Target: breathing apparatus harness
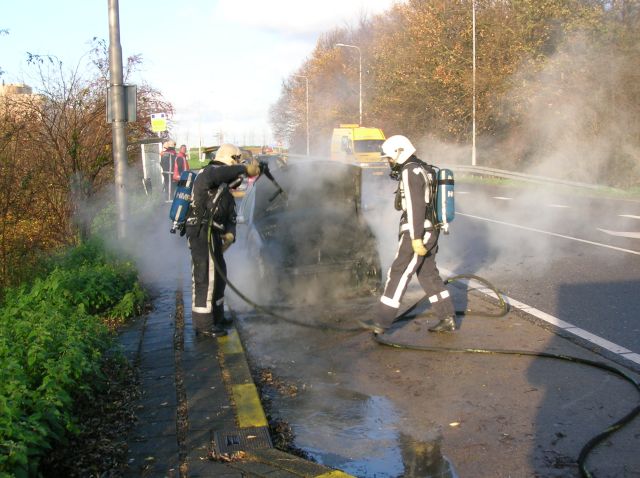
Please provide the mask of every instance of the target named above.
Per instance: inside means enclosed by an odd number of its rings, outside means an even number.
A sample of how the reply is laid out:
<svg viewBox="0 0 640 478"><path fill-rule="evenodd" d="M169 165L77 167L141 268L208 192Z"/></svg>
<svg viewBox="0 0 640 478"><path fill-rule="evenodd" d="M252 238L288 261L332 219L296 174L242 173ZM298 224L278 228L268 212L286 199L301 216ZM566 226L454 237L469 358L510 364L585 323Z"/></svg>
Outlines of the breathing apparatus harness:
<svg viewBox="0 0 640 478"><path fill-rule="evenodd" d="M206 225L220 232L224 232L224 226L221 222L227 217L234 200L230 192L230 190L238 187L244 179L240 176L229 183L221 183L216 189L207 191L207 195L203 205L196 204L193 197L193 190L195 179L188 183L188 188L186 198L188 202L186 206L182 223L175 222L170 232L174 233L179 228L181 236L185 234L185 225L194 226L199 224L201 228ZM207 167L214 167L225 166L221 162L211 161ZM176 194L175 202L183 198ZM268 167L261 164L261 171L265 168L268 172ZM272 177L270 173L267 175Z"/></svg>
<svg viewBox="0 0 640 478"><path fill-rule="evenodd" d="M436 208L437 192L437 168L426 163L418 158L414 154L402 164L390 163L391 170L389 176L394 180L399 182L395 193L394 208L398 211L402 211L403 217L407 214L403 204L406 192L401 181L402 171L406 168L413 164L419 164L427 175L427 186L429 189L429 201L426 208L426 218L432 226L425 229L425 232L434 232L436 235L436 242L433 249L437 248L437 240L442 223L438 219Z"/></svg>
<svg viewBox="0 0 640 478"><path fill-rule="evenodd" d="M390 160L390 177L399 182L395 195L394 208L406 214L403 207L404 191L401 179L402 171L411 164L418 164L426 174L429 200L426 209L426 218L432 226L424 230L434 232L437 236L441 230L444 234L449 234L449 223L453 221L455 216L454 191L454 179L452 170L431 165L412 155L404 163L399 164Z"/></svg>
<svg viewBox="0 0 640 478"><path fill-rule="evenodd" d="M564 360L600 369L616 375L632 384L640 395L640 383L627 373L620 369L602 362L566 355L523 350L437 347L422 346L409 343L395 342L384 335L374 334L374 339L378 344L395 348L427 352L496 354L526 356ZM229 280L215 258L211 236L212 227L209 227L209 250L216 271L229 287L246 303L258 311L273 318L301 327L344 332L363 332L362 327L340 327L324 324L302 322L276 312L267 306L259 305L244 294ZM588 441L582 448L577 459L577 463L582 477L589 478L594 477L586 467L586 460L593 449L606 438L617 432L636 418L640 413L640 403L621 418ZM494 313L484 313L474 312L469 309L465 310L455 310L456 316L490 317L497 318L505 316L509 312L509 307L500 291L488 281L478 276L470 274L462 274L453 276L445 280L445 284L466 280L473 280L479 282L494 293L497 299L498 310ZM418 316L413 311L429 300L426 295L394 319L394 323L409 320ZM261 174L265 174L274 184L278 190L269 200L274 200L277 195L286 193L275 180L271 174L266 163L261 164ZM396 180L400 179L403 165L392 166L390 176ZM420 313L420 317L433 316L432 312ZM433 168L416 158L414 159L430 168ZM436 220L431 224L438 224Z"/></svg>

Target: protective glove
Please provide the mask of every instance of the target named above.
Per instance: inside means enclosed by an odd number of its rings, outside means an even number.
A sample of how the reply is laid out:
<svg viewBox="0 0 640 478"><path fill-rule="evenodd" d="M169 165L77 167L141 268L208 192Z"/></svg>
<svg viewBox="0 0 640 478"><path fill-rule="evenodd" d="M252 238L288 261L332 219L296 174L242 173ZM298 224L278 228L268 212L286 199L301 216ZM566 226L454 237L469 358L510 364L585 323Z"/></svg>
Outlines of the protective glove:
<svg viewBox="0 0 640 478"><path fill-rule="evenodd" d="M414 252L419 256L425 256L428 252L424 245L423 240L421 239L416 239L412 240L412 247Z"/></svg>
<svg viewBox="0 0 640 478"><path fill-rule="evenodd" d="M259 165L255 163L251 163L246 166L246 173L249 177L253 177L259 175L261 171L261 169Z"/></svg>
<svg viewBox="0 0 640 478"><path fill-rule="evenodd" d="M233 233L229 232L223 235L221 239L222 241L222 252L224 253L231 245L234 242L235 238Z"/></svg>

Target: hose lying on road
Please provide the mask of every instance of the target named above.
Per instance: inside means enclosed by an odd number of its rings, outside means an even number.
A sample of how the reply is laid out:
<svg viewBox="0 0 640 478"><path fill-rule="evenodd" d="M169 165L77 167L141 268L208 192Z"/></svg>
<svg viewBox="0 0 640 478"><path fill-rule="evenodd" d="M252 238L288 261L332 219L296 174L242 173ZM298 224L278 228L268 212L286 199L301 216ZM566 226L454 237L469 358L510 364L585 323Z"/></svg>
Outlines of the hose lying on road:
<svg viewBox="0 0 640 478"><path fill-rule="evenodd" d="M640 383L624 371L600 361L595 361L567 355L520 350L498 349L483 349L435 347L417 345L392 341L383 334L381 335L374 334L374 338L379 344L397 348L431 352L463 353L502 354L510 355L531 356L563 360L581 364L607 371L618 376L632 384L640 394ZM586 467L586 461L589 454L599 443L631 422L640 414L640 403L622 418L610 425L603 431L589 440L582 448L578 457L577 461L582 477L593 477ZM507 313L508 307L499 291L486 280L474 275L463 274L450 278L444 282L448 283L462 279L471 279L483 283L497 295L500 308L497 314L481 314L488 317L501 317ZM395 322L415 317L410 315L426 297L426 296L395 319ZM463 314L456 310L456 315L465 315Z"/></svg>
<svg viewBox="0 0 640 478"><path fill-rule="evenodd" d="M376 335L375 340L380 344L397 348L433 352L466 353L501 354L542 357L546 358L559 359L582 364L601 369L617 375L632 384L640 394L640 384L632 377L622 370L602 362L585 359L577 357L543 352L536 352L520 350L496 349L470 349L422 346L411 344L394 342L381 335ZM586 469L586 460L588 455L599 443L612 434L618 431L624 426L630 423L640 412L640 405L638 405L623 417L614 423L610 425L602 432L590 439L582 448L577 461L580 471L583 477L590 477L594 476Z"/></svg>
<svg viewBox="0 0 640 478"><path fill-rule="evenodd" d="M461 274L450 277L444 281L447 284L460 281L464 279L470 280L474 280L483 284L494 293L498 301L499 310L494 313L485 313L473 312L469 310L455 310L457 316L496 317L497 318L505 316L509 311L508 306L499 290L484 278L470 274ZM414 310L424 303L428 302L428 295L426 295L393 320L395 322L416 318L418 315L411 315ZM434 315L431 312L420 313L421 317Z"/></svg>
<svg viewBox="0 0 640 478"><path fill-rule="evenodd" d="M383 335L373 335L378 344L396 348L430 352L496 354L530 356L563 360L581 364L604 370L616 375L632 384L640 394L640 383L622 370L605 363L567 355L521 350L497 349L433 347L391 341ZM362 331L362 327L337 327L324 324L318 324L303 322L284 316L256 303L244 295L234 284L229 281L219 264L213 259L214 265L217 272L230 288L246 303L260 312L282 321L303 327L346 332ZM581 475L586 478L594 477L586 467L586 461L589 454L599 443L631 422L640 414L640 403L623 417L592 438L582 447L577 460ZM481 282L496 295L498 301L499 309L496 313L486 313L472 312L468 310L460 311L456 310L456 315L484 317L504 317L508 311L508 306L499 290L489 282L481 277L469 274L460 274L445 280L446 284L466 279ZM416 317L413 312L429 298L425 296L398 316L393 322L407 320ZM212 244L209 240L209 247L212 259L214 257ZM419 315L430 315L430 311Z"/></svg>

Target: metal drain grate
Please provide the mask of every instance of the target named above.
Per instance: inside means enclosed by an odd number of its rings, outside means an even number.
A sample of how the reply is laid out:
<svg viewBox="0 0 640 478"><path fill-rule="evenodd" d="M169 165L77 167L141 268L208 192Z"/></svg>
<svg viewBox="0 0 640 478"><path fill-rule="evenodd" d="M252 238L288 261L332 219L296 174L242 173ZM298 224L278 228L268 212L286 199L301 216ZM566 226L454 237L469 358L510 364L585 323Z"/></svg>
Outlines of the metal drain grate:
<svg viewBox="0 0 640 478"><path fill-rule="evenodd" d="M222 455L240 451L257 450L273 447L267 427L252 427L248 428L214 431L213 436L213 447L215 455Z"/></svg>

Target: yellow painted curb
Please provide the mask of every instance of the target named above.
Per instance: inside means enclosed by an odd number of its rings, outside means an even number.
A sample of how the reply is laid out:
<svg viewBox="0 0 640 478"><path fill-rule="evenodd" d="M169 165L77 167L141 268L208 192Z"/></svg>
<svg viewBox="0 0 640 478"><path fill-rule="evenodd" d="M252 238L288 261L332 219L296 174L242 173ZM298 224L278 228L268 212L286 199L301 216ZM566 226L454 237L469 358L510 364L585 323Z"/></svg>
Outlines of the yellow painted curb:
<svg viewBox="0 0 640 478"><path fill-rule="evenodd" d="M315 475L317 476L314 478L354 478L353 476L345 473L339 470L335 470L330 472L319 475Z"/></svg>
<svg viewBox="0 0 640 478"><path fill-rule="evenodd" d="M235 383L239 377L231 376L231 389L233 400L236 406L236 411L239 428L258 427L267 427L268 423L261 404L257 390L253 382L249 383ZM237 330L232 329L227 336L218 338L218 343L223 354L228 356L233 355L244 354L244 350L240 341Z"/></svg>
<svg viewBox="0 0 640 478"><path fill-rule="evenodd" d="M231 392L235 408L239 428L268 427L268 423L261 404L257 389L251 378L245 359L241 357L232 357L230 361L234 364L230 367L226 367L229 374ZM223 354L229 356L242 354L244 358L244 350L237 331L233 328L228 335L217 339L220 350ZM311 478L356 478L339 470L335 470L315 475L312 470L307 470L309 464L305 462L304 469L312 472L298 476L307 476ZM264 461L282 469L277 460ZM251 383L236 383L240 378ZM286 461L295 468L290 458ZM269 453L278 452L273 449L268 449ZM303 459L295 457L294 462ZM317 467L321 465L312 464Z"/></svg>
<svg viewBox="0 0 640 478"><path fill-rule="evenodd" d="M254 383L244 384L232 385L232 392L236 408L239 428L269 426L259 399Z"/></svg>
<svg viewBox="0 0 640 478"><path fill-rule="evenodd" d="M244 351L237 332L234 328L228 335L218 338L218 342L224 354L237 354L244 353Z"/></svg>

